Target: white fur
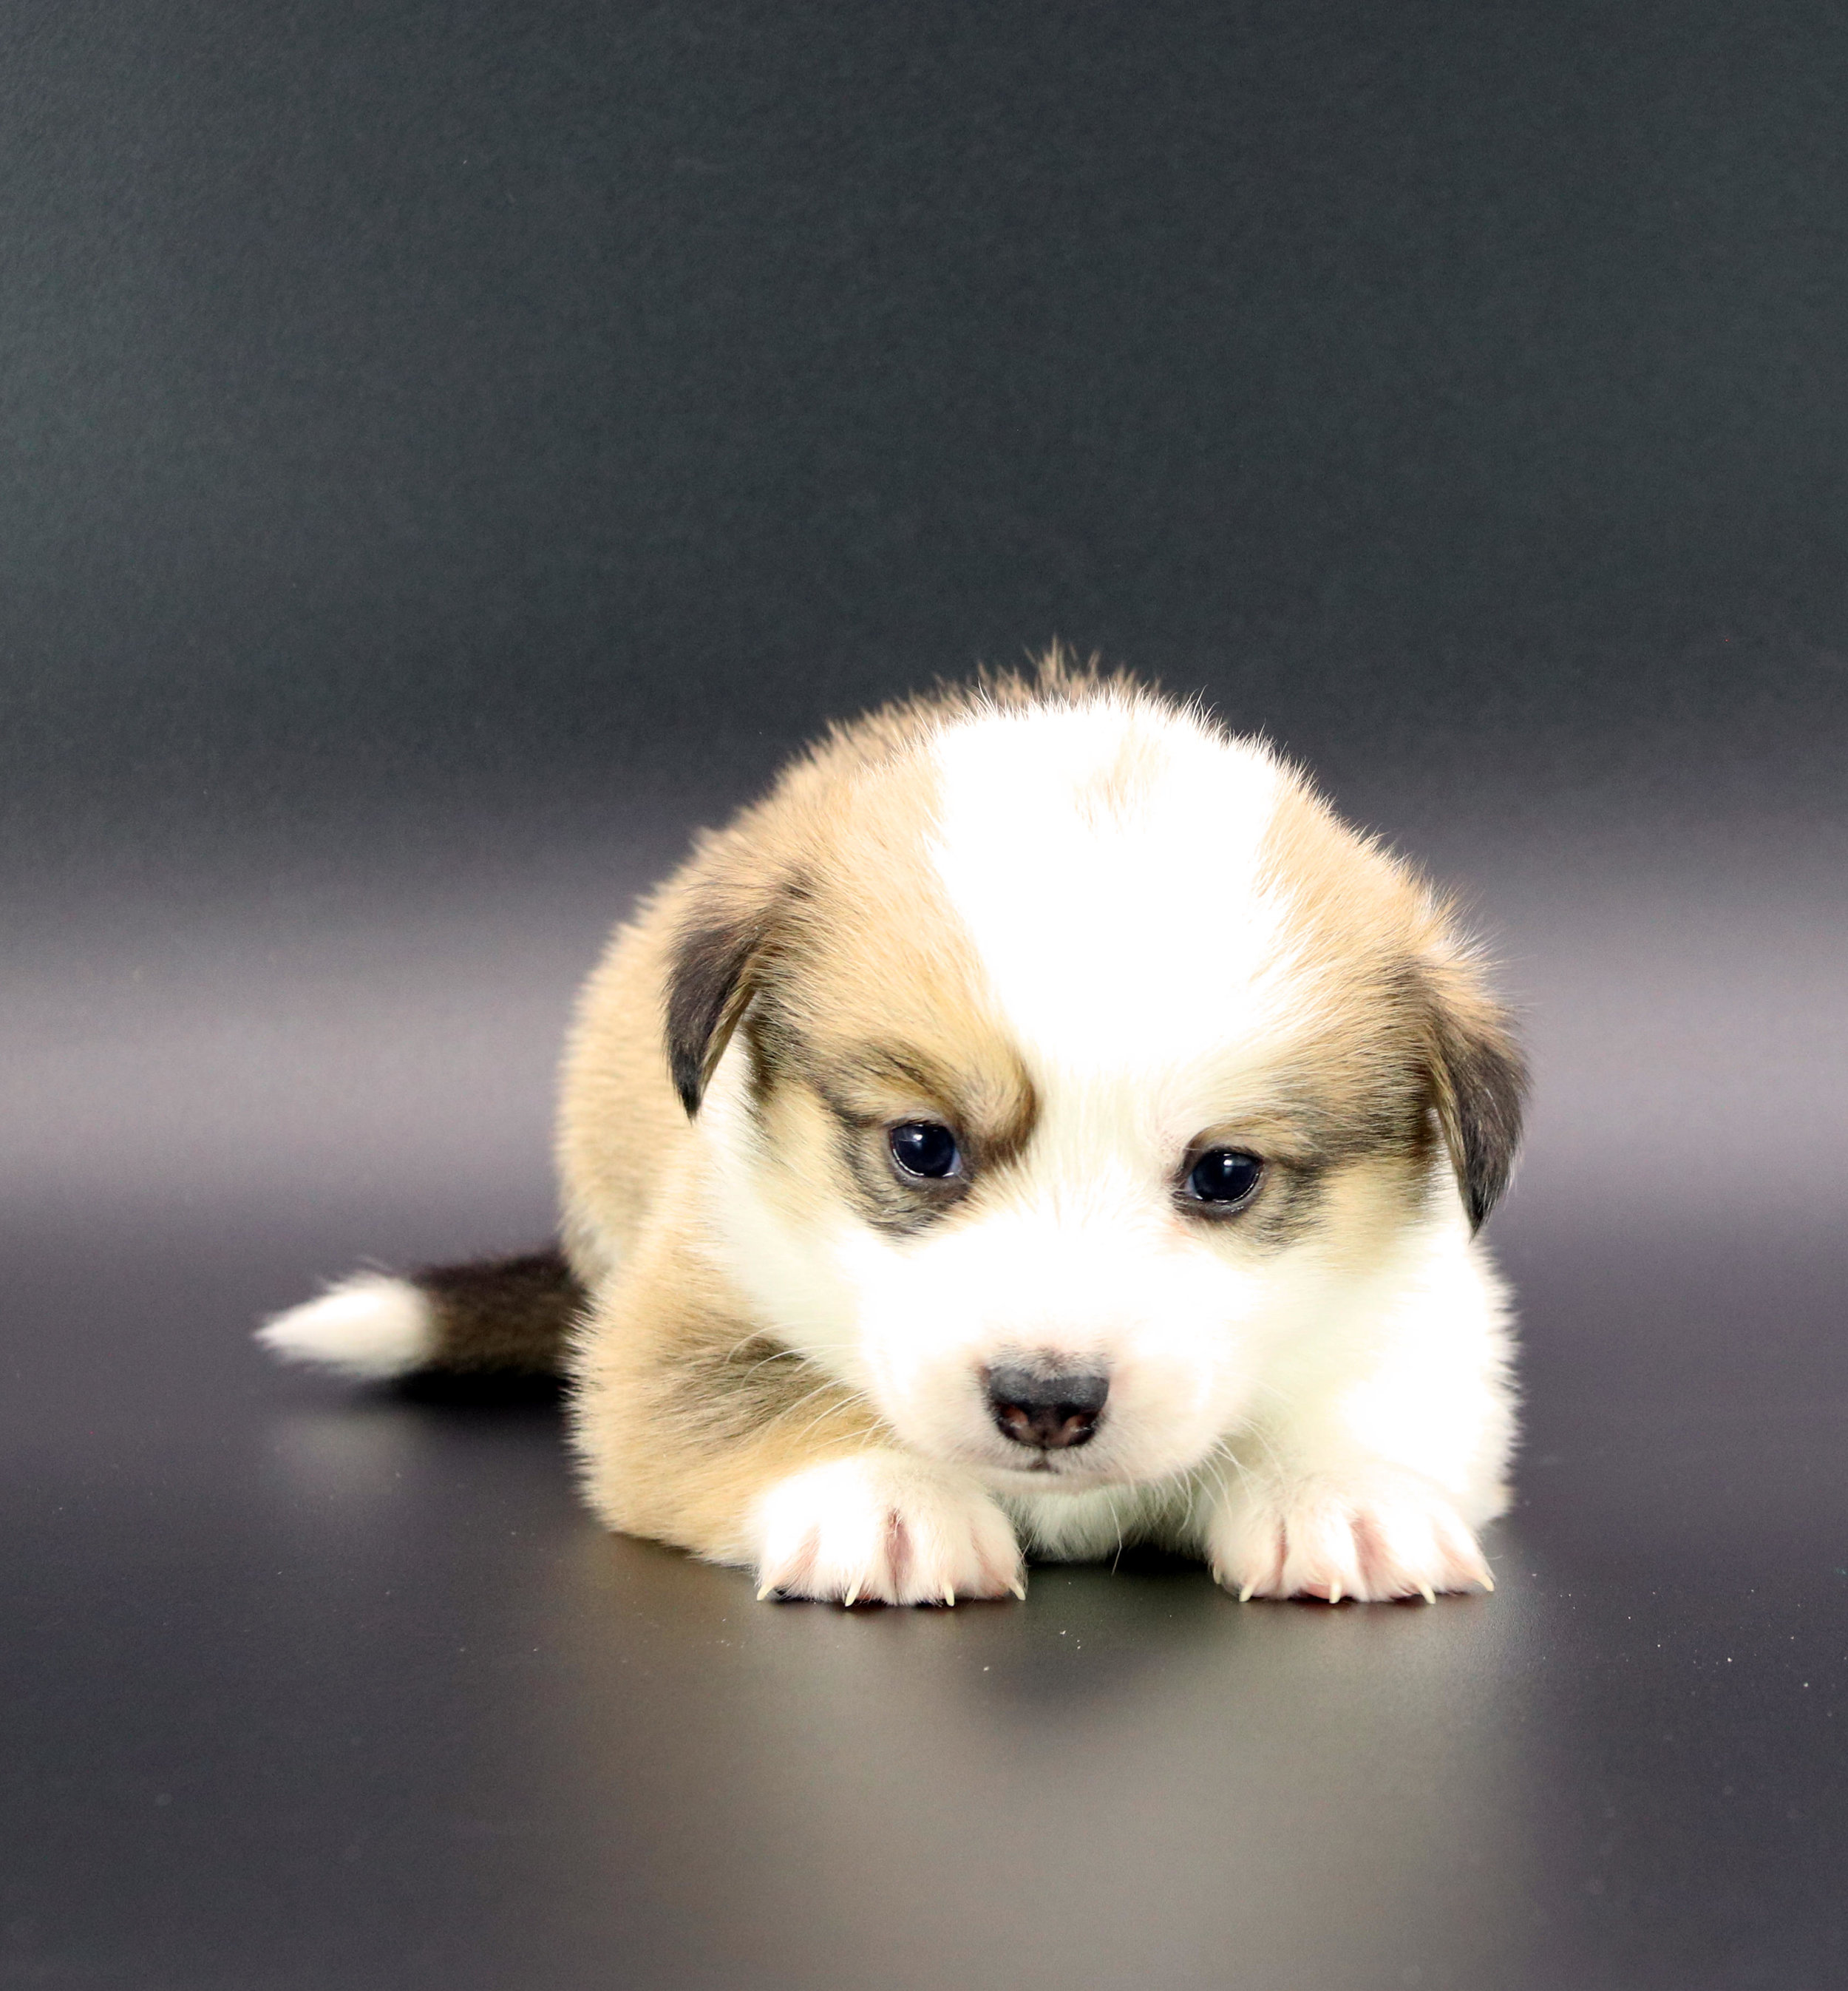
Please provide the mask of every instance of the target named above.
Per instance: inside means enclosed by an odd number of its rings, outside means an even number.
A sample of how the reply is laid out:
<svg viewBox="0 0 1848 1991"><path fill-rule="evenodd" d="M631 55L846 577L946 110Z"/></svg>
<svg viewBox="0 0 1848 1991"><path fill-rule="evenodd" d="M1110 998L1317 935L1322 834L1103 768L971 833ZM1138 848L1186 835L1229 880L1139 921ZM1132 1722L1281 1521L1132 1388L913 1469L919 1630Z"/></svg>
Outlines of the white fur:
<svg viewBox="0 0 1848 1991"><path fill-rule="evenodd" d="M951 903L974 944L999 1006L1030 1062L1124 1081L1226 1051L1227 1019L1237 1019L1239 1042L1254 1061L1281 993L1277 903L1261 891L1258 860L1281 780L1276 764L1257 743L1220 740L1183 714L1101 702L1067 710L997 714L947 730L938 745L941 818L932 855Z"/></svg>
<svg viewBox="0 0 1848 1991"><path fill-rule="evenodd" d="M1261 1094L1264 1070L1290 1043L1309 997L1282 938L1285 905L1258 865L1284 774L1260 745L1220 740L1184 715L1101 701L1071 710L991 714L948 727L938 744L941 804L934 861L1040 1102L1030 1149L980 1220L894 1241L841 1210L805 1234L769 1205L737 1057L722 1060L699 1123L713 1166L715 1249L727 1272L788 1341L872 1400L917 1462L908 1479L890 1454L798 1475L764 1504L760 1567L767 1583L814 1595L938 1595L940 1578L961 1593L1000 1501L1040 1554L1081 1558L1140 1537L1201 1554L1241 1595L1402 1595L1489 1581L1471 1530L1500 1510L1513 1426L1504 1297L1448 1182L1421 1220L1397 1219L1356 1270L1331 1229L1266 1254L1241 1241L1237 1226L1189 1224L1172 1207L1176 1166L1191 1142ZM1110 1406L1094 1440L1025 1469L983 1401L983 1369L1020 1356L1109 1372ZM896 1515L927 1549L914 1577L883 1574L876 1544Z"/></svg>
<svg viewBox="0 0 1848 1991"><path fill-rule="evenodd" d="M719 1268L750 1302L754 1315L772 1326L784 1342L855 1388L866 1387L869 1380L862 1358L857 1298L852 1283L836 1270L833 1251L815 1236L792 1227L764 1194L765 1168L748 1099L747 1064L742 1045L734 1038L710 1081L696 1127L712 1187L710 1246Z"/></svg>
<svg viewBox="0 0 1848 1991"><path fill-rule="evenodd" d="M1216 1503L1209 1517L1203 1546L1217 1579L1244 1598L1315 1594L1329 1600L1377 1601L1493 1584L1476 1539L1441 1490L1421 1476L1361 1457L1336 1472L1257 1476Z"/></svg>
<svg viewBox="0 0 1848 1991"><path fill-rule="evenodd" d="M937 1603L1024 1592L1019 1551L1006 1519L979 1487L897 1452L886 1452L835 1460L793 1475L774 1486L761 1504L759 1567L763 1589L851 1602Z"/></svg>
<svg viewBox="0 0 1848 1991"><path fill-rule="evenodd" d="M362 1273L335 1285L319 1298L278 1315L257 1331L257 1338L275 1356L288 1361L325 1366L364 1380L384 1380L410 1373L424 1364L434 1349L436 1322L428 1300L409 1281L383 1275Z"/></svg>

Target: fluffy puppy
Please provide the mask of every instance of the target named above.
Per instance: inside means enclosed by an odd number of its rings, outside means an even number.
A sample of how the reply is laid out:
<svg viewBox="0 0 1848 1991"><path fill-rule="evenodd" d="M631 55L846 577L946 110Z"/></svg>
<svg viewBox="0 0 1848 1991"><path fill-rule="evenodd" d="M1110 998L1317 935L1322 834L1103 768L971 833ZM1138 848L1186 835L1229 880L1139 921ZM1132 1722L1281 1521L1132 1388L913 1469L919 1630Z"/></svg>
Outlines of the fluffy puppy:
<svg viewBox="0 0 1848 1991"><path fill-rule="evenodd" d="M1474 1531L1502 1510L1514 1425L1505 1295L1476 1231L1506 1183L1518 1133L1523 1073L1506 1023L1444 904L1405 866L1347 827L1272 750L1128 680L1071 672L1053 659L1034 681L999 680L899 706L834 731L686 863L617 936L584 992L563 1064L560 1132L563 1253L344 1285L263 1331L275 1352L379 1377L424 1367L563 1367L586 1496L607 1525L755 1571L764 1595L910 1604L1023 1593L1023 1556L1086 1560L1142 1540L1200 1556L1237 1596L1383 1599L1492 1584Z"/></svg>

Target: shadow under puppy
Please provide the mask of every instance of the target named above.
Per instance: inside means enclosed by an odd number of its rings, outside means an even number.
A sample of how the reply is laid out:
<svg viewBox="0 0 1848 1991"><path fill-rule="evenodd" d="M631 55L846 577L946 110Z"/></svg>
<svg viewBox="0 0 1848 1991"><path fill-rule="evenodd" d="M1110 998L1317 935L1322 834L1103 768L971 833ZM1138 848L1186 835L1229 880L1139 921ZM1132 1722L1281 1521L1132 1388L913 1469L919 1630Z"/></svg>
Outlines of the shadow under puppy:
<svg viewBox="0 0 1848 1991"><path fill-rule="evenodd" d="M1085 1560L1141 1540L1200 1556L1238 1596L1387 1598L1492 1583L1474 1531L1503 1508L1514 1421L1505 1295L1475 1232L1506 1183L1517 1138L1523 1072L1503 1016L1444 904L1403 864L1347 827L1272 750L1127 679L1072 672L1053 659L1034 680L1002 679L897 706L832 732L693 856L617 936L584 992L563 1067L563 1253L345 1283L262 1330L275 1353L378 1377L424 1369L563 1368L587 1496L607 1525L756 1571L764 1595L911 1604L1023 1593L1023 1556Z"/></svg>

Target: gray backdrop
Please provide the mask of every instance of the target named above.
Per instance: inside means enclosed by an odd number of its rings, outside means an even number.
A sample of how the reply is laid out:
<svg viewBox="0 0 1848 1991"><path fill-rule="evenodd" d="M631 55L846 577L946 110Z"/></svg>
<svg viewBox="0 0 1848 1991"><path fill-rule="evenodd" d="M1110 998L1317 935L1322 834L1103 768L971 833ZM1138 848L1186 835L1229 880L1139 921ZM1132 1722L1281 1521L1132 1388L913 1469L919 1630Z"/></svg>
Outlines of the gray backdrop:
<svg viewBox="0 0 1848 1991"><path fill-rule="evenodd" d="M1825 5L934 6L18 3L0 26L0 1035L5 1625L0 1982L184 1987L679 1984L1826 1985L1848 1968L1839 1889L1848 1822L1848 1346L1841 1332L1848 736L1848 20ZM1531 1436L1492 1603L1404 1610L1237 1609L1179 1567L1041 1573L1026 1610L910 1615L751 1608L744 1580L599 1536L574 1507L551 1405L359 1394L262 1366L246 1329L345 1268L520 1246L547 1230L550 1069L573 985L628 899L828 716L1060 638L1195 693L1309 762L1346 808L1464 890L1524 1012L1539 1081L1526 1164L1495 1235L1523 1293Z"/></svg>

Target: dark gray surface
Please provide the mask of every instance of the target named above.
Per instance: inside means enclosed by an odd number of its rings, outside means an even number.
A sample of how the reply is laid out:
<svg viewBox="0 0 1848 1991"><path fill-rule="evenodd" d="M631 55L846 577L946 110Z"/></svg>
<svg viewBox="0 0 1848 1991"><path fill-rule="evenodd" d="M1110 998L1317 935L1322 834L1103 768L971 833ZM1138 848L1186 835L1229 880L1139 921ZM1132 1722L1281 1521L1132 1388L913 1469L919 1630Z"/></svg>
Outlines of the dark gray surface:
<svg viewBox="0 0 1848 1991"><path fill-rule="evenodd" d="M0 1391L0 1984L289 1990L737 1985L1694 1987L1835 1986L1848 1970L1848 1373L1841 1157L1848 1074L1848 670L1842 652L1848 492L1848 27L1823 5L1091 9L100 6L12 9L0 62L0 1244L7 1268ZM264 1367L247 1328L345 1268L520 1245L545 1231L550 1067L573 983L625 903L822 716L1061 632L1265 726L1479 906L1529 1024L1540 1081L1529 1159L1494 1233L1523 1298L1530 1439L1490 1598L1396 1608L1237 1606L1182 1567L1038 1571L1029 1604L909 1614L754 1605L745 1579L599 1534L574 1504L552 1405L362 1394Z"/></svg>

